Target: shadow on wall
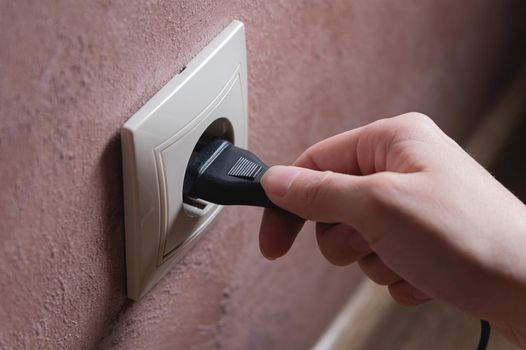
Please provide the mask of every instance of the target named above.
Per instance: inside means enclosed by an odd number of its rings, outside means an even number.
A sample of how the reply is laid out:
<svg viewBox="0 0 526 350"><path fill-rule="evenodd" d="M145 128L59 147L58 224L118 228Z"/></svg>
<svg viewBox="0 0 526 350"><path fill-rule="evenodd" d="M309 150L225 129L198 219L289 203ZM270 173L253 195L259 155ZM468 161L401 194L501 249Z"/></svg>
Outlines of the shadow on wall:
<svg viewBox="0 0 526 350"><path fill-rule="evenodd" d="M491 171L497 179L501 182L522 201L526 204L526 162L524 161L526 149L526 111L523 111L522 120L519 126L514 130L501 155L495 164L491 167Z"/></svg>
<svg viewBox="0 0 526 350"><path fill-rule="evenodd" d="M122 169L122 159L120 133L116 132L107 143L99 160L102 182L102 191L104 195L104 204L101 212L103 213L102 222L106 246L107 260L107 273L105 277L108 283L107 296L104 300L104 321L99 324L95 331L94 339L105 339L111 331L113 324L134 302L126 297L126 269L124 231L124 219Z"/></svg>

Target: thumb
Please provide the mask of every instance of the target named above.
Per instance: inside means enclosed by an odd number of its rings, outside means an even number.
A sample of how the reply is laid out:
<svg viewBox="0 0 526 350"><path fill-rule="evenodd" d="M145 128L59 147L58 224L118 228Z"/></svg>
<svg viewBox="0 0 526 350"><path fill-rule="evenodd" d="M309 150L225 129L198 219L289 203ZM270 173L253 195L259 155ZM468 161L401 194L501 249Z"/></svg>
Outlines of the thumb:
<svg viewBox="0 0 526 350"><path fill-rule="evenodd" d="M272 166L264 175L262 179L262 185L269 199L278 206L305 219L328 223L342 223L351 224L351 215L356 217L359 213L357 209L356 192L361 177L336 173L328 171L322 172L309 169L291 166Z"/></svg>

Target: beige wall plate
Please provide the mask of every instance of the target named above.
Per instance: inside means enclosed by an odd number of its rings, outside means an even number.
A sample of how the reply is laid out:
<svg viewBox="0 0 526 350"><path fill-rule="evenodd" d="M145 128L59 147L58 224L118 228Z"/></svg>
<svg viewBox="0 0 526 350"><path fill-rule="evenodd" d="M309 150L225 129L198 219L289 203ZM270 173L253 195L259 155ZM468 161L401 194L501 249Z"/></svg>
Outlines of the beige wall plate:
<svg viewBox="0 0 526 350"><path fill-rule="evenodd" d="M238 21L234 21L191 61L182 72L173 78L124 124L121 131L122 141L125 211L126 251L128 297L138 299L154 286L170 267L184 255L207 226L221 210L221 206L202 201L183 202L182 190L185 171L192 152L197 143L216 137L226 138L238 146L245 147L247 131L247 75L244 25Z"/></svg>

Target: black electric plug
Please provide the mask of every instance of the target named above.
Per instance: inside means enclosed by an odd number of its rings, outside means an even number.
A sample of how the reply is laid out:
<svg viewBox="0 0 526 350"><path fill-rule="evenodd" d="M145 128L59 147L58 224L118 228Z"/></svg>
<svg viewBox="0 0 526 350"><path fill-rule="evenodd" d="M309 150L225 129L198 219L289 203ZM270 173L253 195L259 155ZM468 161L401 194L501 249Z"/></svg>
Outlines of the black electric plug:
<svg viewBox="0 0 526 350"><path fill-rule="evenodd" d="M244 149L237 147L223 139L215 139L205 144L202 148L193 151L186 171L183 188L183 196L202 199L214 203L224 205L245 205L272 208L277 208L267 197L261 185L261 179L264 173L268 170L268 166L259 159L252 153Z"/></svg>

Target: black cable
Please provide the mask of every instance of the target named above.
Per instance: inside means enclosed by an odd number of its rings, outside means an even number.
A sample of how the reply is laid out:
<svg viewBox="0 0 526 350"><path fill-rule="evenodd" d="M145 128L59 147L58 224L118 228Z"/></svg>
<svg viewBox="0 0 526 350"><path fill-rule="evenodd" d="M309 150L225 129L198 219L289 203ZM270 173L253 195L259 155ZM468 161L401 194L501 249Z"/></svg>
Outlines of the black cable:
<svg viewBox="0 0 526 350"><path fill-rule="evenodd" d="M485 320L481 320L481 331L479 343L477 349L478 350L485 350L487 347L490 335L490 332L491 328L489 322Z"/></svg>

